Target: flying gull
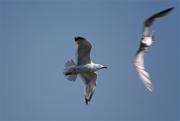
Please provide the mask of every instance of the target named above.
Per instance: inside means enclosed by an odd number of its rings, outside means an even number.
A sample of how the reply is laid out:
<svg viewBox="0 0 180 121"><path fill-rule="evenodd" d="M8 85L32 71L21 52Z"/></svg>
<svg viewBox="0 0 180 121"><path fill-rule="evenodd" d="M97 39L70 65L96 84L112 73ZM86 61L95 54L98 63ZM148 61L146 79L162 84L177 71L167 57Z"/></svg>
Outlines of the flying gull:
<svg viewBox="0 0 180 121"><path fill-rule="evenodd" d="M146 20L145 19L144 26L143 35L141 41L140 46L136 54L134 62L135 67L139 75L147 89L152 92L153 88L149 73L145 70L144 63L144 55L145 53L148 49L153 43L155 40L154 41L154 36L150 34L150 28L153 23L157 17L158 18L165 16L171 11L175 8L172 7L167 9L166 9L153 15Z"/></svg>
<svg viewBox="0 0 180 121"><path fill-rule="evenodd" d="M100 64L96 64L92 62L90 57L90 53L92 46L90 42L86 39L82 37L76 37L74 38L77 45L77 64L72 60L70 60L65 63L65 67L64 74L67 79L71 81L75 81L77 77L78 73L82 79L85 85L85 103L88 105L92 97L95 90L96 84L97 75L96 71L107 67Z"/></svg>

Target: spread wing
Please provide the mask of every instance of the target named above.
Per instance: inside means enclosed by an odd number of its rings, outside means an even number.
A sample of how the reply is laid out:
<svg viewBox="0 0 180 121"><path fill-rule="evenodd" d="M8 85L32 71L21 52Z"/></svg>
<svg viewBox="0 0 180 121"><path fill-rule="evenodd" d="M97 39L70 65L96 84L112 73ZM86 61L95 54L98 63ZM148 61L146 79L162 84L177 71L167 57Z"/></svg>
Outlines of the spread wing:
<svg viewBox="0 0 180 121"><path fill-rule="evenodd" d="M153 15L146 20L145 19L144 26L143 36L148 36L149 34L149 29L151 25L152 25L156 18L159 18L165 16L171 11L175 8L173 7L166 9Z"/></svg>
<svg viewBox="0 0 180 121"><path fill-rule="evenodd" d="M139 50L136 55L134 62L135 67L141 79L148 90L152 92L153 88L152 82L151 82L149 73L145 70L144 63L144 55L147 48L144 47L143 49L142 46L139 48Z"/></svg>
<svg viewBox="0 0 180 121"><path fill-rule="evenodd" d="M82 37L75 37L75 41L77 44L77 65L83 65L87 64L91 62L90 55L90 53L92 46L89 41Z"/></svg>
<svg viewBox="0 0 180 121"><path fill-rule="evenodd" d="M85 84L85 103L88 105L92 97L95 90L96 84L97 74L93 72L89 72L85 73L81 73L80 76L84 82Z"/></svg>

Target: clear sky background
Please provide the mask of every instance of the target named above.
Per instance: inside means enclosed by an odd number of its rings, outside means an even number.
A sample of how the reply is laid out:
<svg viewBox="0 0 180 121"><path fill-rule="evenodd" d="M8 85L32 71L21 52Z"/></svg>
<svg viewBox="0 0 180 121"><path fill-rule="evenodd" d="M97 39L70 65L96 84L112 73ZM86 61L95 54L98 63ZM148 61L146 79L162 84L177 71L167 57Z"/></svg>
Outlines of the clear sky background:
<svg viewBox="0 0 180 121"><path fill-rule="evenodd" d="M24 1L19 0L9 1L1 0L0 3L0 120L6 120L27 121L36 120L81 121L100 121L177 121L179 117L180 102L179 63L180 57L178 49L180 39L178 34L180 34L179 13L179 2L175 0L157 0L155 1L145 0L75 0L50 1L33 0ZM76 82L69 82L63 75L64 63L70 59L75 59L75 47L74 36L82 36L88 39L93 45L91 56L93 61L108 66L108 69L98 71L97 87L95 93L89 106L85 105L84 100L84 85L81 79L77 78ZM138 48L142 33L143 22L148 17L157 12L172 6L176 8L169 15L156 21L152 28L156 41L145 56L145 61L146 67L151 76L154 87L153 93L148 92L139 78L135 70L133 63L134 56Z"/></svg>

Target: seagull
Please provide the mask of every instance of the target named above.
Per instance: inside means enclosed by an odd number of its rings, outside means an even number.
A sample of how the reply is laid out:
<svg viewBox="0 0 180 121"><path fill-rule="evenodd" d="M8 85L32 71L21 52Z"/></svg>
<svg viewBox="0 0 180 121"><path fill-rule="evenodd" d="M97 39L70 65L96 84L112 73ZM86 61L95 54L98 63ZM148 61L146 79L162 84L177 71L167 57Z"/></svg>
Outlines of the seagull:
<svg viewBox="0 0 180 121"><path fill-rule="evenodd" d="M173 7L166 9L153 15L146 20L145 19L144 25L142 38L140 44L140 46L136 54L134 61L134 63L136 70L140 77L147 89L151 92L153 91L153 87L150 77L149 73L145 70L144 63L144 55L145 53L148 49L153 43L155 40L154 41L154 36L150 34L150 28L153 23L156 19L157 18L163 17L165 16L175 8Z"/></svg>
<svg viewBox="0 0 180 121"><path fill-rule="evenodd" d="M107 68L107 67L100 64L97 64L93 63L90 57L90 53L92 46L90 42L86 39L82 37L78 36L79 37L75 37L74 39L76 43L77 47L76 58L77 56L77 63L75 63L72 59L66 62L65 65L64 74L67 79L71 81L75 81L77 77L77 75L79 75L83 81L85 85L84 94L85 98L85 102L87 106L88 105L92 97L95 90L96 84L97 75L96 71Z"/></svg>

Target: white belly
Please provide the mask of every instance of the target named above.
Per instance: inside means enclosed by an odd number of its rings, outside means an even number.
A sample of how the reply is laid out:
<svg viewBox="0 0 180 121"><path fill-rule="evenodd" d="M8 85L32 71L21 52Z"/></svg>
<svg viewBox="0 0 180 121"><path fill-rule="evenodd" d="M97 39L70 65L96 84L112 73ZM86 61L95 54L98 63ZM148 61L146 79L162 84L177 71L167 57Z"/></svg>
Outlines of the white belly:
<svg viewBox="0 0 180 121"><path fill-rule="evenodd" d="M151 36L149 37L144 37L144 40L143 38L142 43L146 44L148 46L152 45L153 41L152 42L152 37Z"/></svg>

